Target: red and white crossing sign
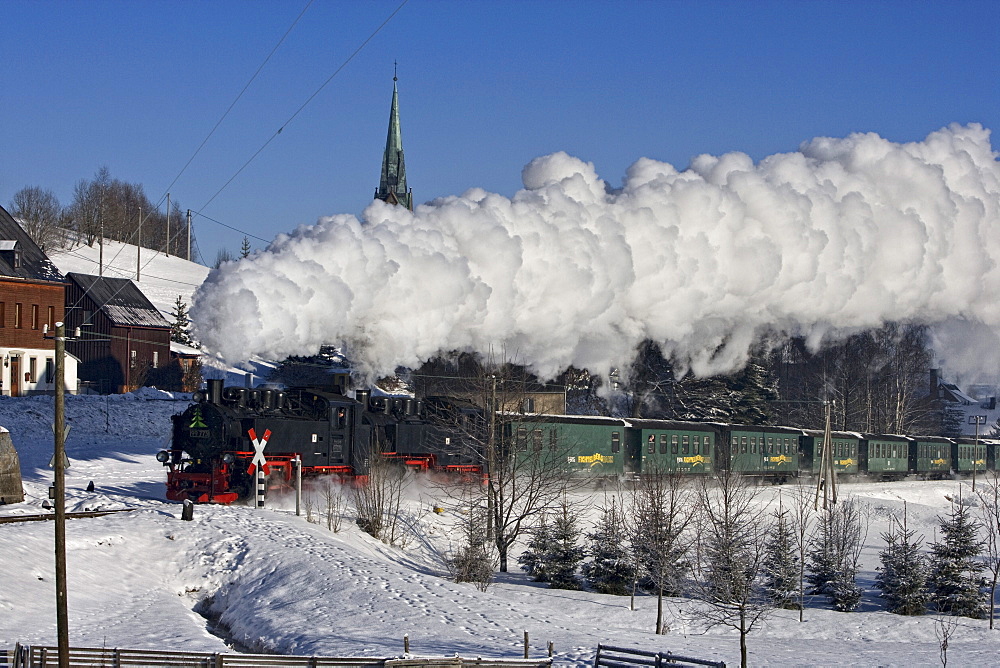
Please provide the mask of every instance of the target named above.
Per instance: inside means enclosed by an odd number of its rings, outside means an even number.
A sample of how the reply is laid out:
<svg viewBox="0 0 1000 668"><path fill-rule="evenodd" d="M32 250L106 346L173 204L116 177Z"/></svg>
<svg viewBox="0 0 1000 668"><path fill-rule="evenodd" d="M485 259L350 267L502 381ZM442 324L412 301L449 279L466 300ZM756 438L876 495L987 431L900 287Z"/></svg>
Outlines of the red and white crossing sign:
<svg viewBox="0 0 1000 668"><path fill-rule="evenodd" d="M265 475L270 475L269 466L264 456L263 451L271 435L271 431L267 428L262 437L258 439L254 428L250 428L248 434L255 450L254 456L248 468L248 474L253 475L256 468L259 464Z"/></svg>

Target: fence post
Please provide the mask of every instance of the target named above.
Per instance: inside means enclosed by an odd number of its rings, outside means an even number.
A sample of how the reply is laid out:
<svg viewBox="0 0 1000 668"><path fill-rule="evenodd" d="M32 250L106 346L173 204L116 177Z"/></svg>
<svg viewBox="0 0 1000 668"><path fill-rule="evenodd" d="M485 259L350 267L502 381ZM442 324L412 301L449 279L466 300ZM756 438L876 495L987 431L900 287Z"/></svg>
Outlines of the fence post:
<svg viewBox="0 0 1000 668"><path fill-rule="evenodd" d="M524 658L527 659L529 658L529 633L526 629L523 634L524 654Z"/></svg>
<svg viewBox="0 0 1000 668"><path fill-rule="evenodd" d="M548 656L549 658L553 658L554 654L554 645L553 641L548 641Z"/></svg>
<svg viewBox="0 0 1000 668"><path fill-rule="evenodd" d="M410 647L408 634L404 634L403 640L404 642L404 653L409 655L410 651Z"/></svg>

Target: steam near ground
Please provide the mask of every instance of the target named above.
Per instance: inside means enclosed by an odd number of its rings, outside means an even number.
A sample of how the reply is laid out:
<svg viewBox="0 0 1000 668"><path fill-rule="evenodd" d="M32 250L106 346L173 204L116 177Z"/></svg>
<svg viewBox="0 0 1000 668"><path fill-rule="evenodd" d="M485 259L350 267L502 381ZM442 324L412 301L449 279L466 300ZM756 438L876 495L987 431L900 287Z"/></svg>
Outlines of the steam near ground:
<svg viewBox="0 0 1000 668"><path fill-rule="evenodd" d="M763 337L806 336L814 348L831 338L891 321L933 324L937 345L948 347L947 372L973 383L972 369L995 368L1000 361L1000 306L995 298L1000 290L1000 171L987 128L975 124L943 128L919 142L899 144L869 133L807 141L798 152L771 156L756 164L745 154L701 155L684 171L644 157L630 167L619 189L599 178L594 165L561 152L535 159L522 170L523 189L510 198L476 188L417 207L414 213L375 200L361 216L336 215L278 236L267 250L213 272L196 294L192 312L200 340L232 361L258 354L271 359L314 353L322 343L341 343L362 371L389 373L398 365L415 366L442 350L508 351L548 378L571 364L599 371L629 362L642 339L658 341L665 354L702 375L739 369L752 344Z"/></svg>

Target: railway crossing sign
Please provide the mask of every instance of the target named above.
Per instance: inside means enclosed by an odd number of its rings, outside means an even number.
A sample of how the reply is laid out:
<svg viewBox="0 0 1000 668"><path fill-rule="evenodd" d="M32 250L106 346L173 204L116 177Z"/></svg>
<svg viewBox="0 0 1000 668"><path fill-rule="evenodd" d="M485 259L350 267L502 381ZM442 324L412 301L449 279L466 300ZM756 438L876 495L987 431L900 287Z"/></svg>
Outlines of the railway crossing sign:
<svg viewBox="0 0 1000 668"><path fill-rule="evenodd" d="M258 439L254 428L250 428L248 434L255 450L254 456L248 468L248 473L252 476L259 464L265 475L270 475L269 467L263 453L263 451L271 435L271 431L267 428L262 437Z"/></svg>

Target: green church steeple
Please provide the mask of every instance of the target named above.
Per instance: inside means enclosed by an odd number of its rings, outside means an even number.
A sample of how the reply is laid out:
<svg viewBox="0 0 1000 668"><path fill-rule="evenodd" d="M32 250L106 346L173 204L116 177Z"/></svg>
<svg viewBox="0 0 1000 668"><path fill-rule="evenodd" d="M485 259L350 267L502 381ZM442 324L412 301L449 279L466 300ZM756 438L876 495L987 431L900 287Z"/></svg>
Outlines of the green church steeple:
<svg viewBox="0 0 1000 668"><path fill-rule="evenodd" d="M412 198L412 191L408 190L407 186L398 110L398 101L397 78L394 73L393 79L394 83L387 139L382 165L380 184L375 194L375 199L380 199L389 203L401 205L412 211L413 207Z"/></svg>

